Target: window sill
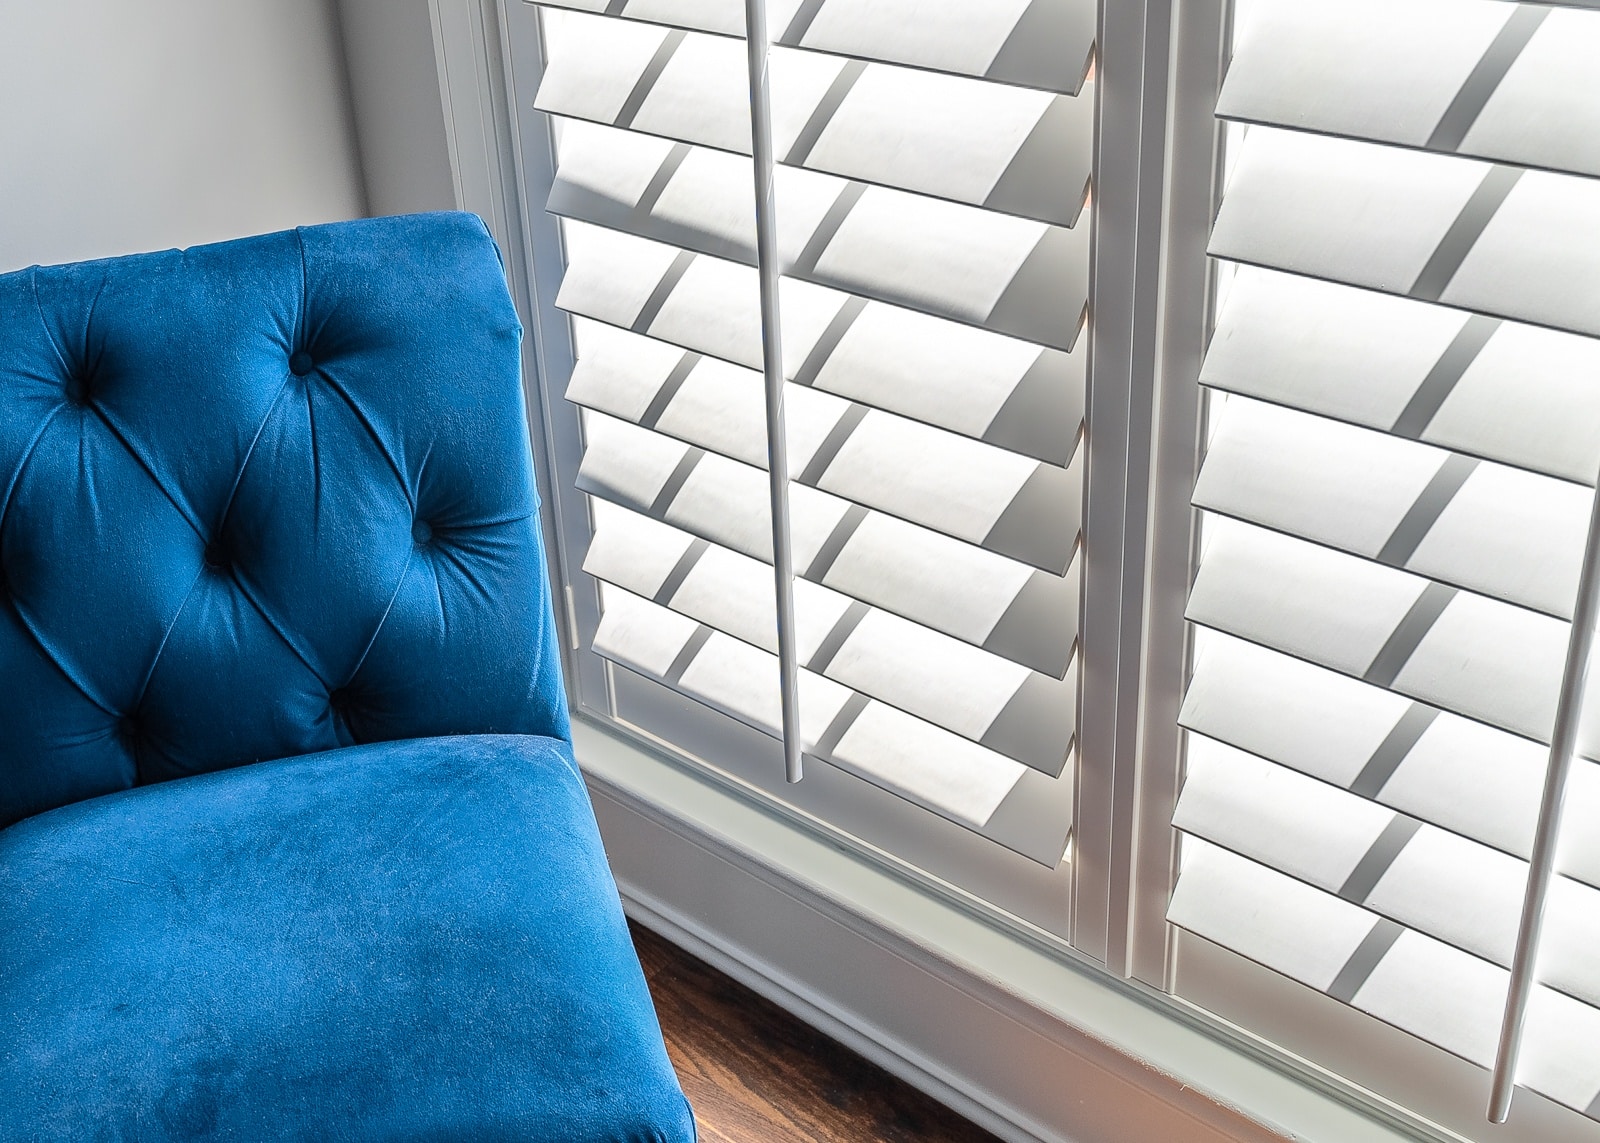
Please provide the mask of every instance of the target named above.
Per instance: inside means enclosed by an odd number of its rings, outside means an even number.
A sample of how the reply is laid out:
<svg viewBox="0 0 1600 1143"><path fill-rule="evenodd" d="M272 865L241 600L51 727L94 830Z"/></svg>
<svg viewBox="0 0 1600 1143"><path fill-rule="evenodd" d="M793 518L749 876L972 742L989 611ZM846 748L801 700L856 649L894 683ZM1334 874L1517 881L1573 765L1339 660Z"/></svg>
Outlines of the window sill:
<svg viewBox="0 0 1600 1143"><path fill-rule="evenodd" d="M1412 1137L1142 999L1104 974L1051 956L873 863L597 725L579 720L573 733L627 913L1006 1140L1084 1143L1136 1140L1295 1140L1381 1143Z"/></svg>

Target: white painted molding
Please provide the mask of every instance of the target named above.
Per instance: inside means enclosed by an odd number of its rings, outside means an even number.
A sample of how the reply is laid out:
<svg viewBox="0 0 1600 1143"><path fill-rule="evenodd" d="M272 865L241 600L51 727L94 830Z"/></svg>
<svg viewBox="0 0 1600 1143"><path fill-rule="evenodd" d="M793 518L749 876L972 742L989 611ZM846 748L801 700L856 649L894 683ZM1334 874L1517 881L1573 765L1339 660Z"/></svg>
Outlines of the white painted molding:
<svg viewBox="0 0 1600 1143"><path fill-rule="evenodd" d="M1203 1031L1096 971L1053 957L713 782L588 723L578 723L574 736L620 891L629 914L1005 1140L1033 1143L1207 1143L1303 1140L1309 1143L1392 1143L1413 1137Z"/></svg>
<svg viewBox="0 0 1600 1143"><path fill-rule="evenodd" d="M505 78L500 10L497 0L428 0L433 29L436 63L457 208L480 215L504 252L507 274L520 307L526 307L527 293L519 255L523 249L520 197L516 183L516 164Z"/></svg>

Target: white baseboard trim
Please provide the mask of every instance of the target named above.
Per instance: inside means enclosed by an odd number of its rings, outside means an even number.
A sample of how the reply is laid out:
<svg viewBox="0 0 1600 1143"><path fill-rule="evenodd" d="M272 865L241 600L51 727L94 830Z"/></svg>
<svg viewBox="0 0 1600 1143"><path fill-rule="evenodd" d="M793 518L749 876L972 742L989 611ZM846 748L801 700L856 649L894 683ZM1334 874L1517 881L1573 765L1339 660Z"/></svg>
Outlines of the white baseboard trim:
<svg viewBox="0 0 1600 1143"><path fill-rule="evenodd" d="M578 724L574 734L620 891L631 916L1003 1139L1017 1143L1266 1143L1288 1139L1333 1143L1394 1143L1408 1136L1119 988L1098 972L1063 962L724 788L588 724Z"/></svg>
<svg viewBox="0 0 1600 1143"><path fill-rule="evenodd" d="M694 955L919 1090L926 1093L1008 1143L1043 1143L1055 1136L1018 1126L1019 1115L1003 1116L950 1082L953 1078L906 1044L886 1042L889 1037L869 1035L851 1021L852 1014L836 1012L825 996L763 963L747 950L728 951L721 945L707 942L698 924L638 889L618 882L626 912L631 918Z"/></svg>

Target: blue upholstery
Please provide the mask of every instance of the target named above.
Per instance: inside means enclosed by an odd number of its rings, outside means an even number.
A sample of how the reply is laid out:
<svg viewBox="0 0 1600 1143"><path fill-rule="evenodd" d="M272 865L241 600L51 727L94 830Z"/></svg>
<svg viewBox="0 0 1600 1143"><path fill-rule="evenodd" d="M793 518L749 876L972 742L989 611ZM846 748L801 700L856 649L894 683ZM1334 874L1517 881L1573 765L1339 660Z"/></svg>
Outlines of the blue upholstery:
<svg viewBox="0 0 1600 1143"><path fill-rule="evenodd" d="M692 1126L666 1058L571 752L520 386L520 329L492 240L472 215L439 214L327 225L211 246L0 275L0 867L0 1139L692 1139Z"/></svg>
<svg viewBox="0 0 1600 1143"><path fill-rule="evenodd" d="M471 732L568 733L535 507L520 381L519 326L491 239L472 215L432 215L331 225L181 251L30 270L0 277L0 675L8 685L0 700L0 824L94 794L238 764L380 740Z"/></svg>
<svg viewBox="0 0 1600 1143"><path fill-rule="evenodd" d="M0 1138L21 1140L180 1139L683 1141L693 1129L664 1050L570 750L559 738L498 736L415 740L346 749L136 790L47 813L0 832Z"/></svg>

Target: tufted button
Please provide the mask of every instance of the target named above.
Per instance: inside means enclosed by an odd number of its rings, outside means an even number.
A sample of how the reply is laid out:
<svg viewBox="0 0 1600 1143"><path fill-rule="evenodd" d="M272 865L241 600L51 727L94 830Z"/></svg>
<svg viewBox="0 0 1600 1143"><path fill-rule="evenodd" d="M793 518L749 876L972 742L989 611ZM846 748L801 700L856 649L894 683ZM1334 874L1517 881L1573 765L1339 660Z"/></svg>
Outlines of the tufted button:
<svg viewBox="0 0 1600 1143"><path fill-rule="evenodd" d="M311 356L306 350L297 350L290 356L289 365L291 372L297 376L304 376L312 372L315 365Z"/></svg>
<svg viewBox="0 0 1600 1143"><path fill-rule="evenodd" d="M417 545L426 545L433 539L434 533L432 526L426 521L419 519L413 523L412 532L412 538Z"/></svg>
<svg viewBox="0 0 1600 1143"><path fill-rule="evenodd" d="M214 572L224 571L228 566L230 561L225 550L219 541L213 541L205 547L204 555L205 567Z"/></svg>
<svg viewBox="0 0 1600 1143"><path fill-rule="evenodd" d="M88 403L90 387L88 378L76 368L66 379L64 387L64 395L67 403L75 407L82 407Z"/></svg>
<svg viewBox="0 0 1600 1143"><path fill-rule="evenodd" d="M347 687L339 687L330 692L328 698L330 708L338 717L347 718L351 703L351 696Z"/></svg>
<svg viewBox="0 0 1600 1143"><path fill-rule="evenodd" d="M131 743L139 737L140 731L139 723L136 715L130 714L122 717L119 721L116 728L118 735L127 742Z"/></svg>

